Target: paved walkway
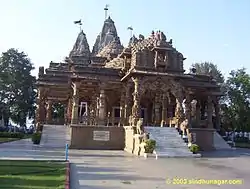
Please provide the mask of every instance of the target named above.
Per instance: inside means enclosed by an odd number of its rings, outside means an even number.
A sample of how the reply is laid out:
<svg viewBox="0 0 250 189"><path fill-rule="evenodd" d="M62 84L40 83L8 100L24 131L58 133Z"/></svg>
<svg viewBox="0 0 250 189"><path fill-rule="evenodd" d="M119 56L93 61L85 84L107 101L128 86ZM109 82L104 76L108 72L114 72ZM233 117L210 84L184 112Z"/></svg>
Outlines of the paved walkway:
<svg viewBox="0 0 250 189"><path fill-rule="evenodd" d="M65 158L65 153L64 148L49 148L41 147L37 145L33 145L31 139L23 139L17 141L6 143L0 144L0 159L16 159L45 160L64 160Z"/></svg>
<svg viewBox="0 0 250 189"><path fill-rule="evenodd" d="M71 189L139 189L137 188L150 189L176 188L179 189L198 189L203 188L214 189L218 188L227 189L244 189L249 188L250 182L250 169L249 165L250 161L250 150L243 150L219 151L212 153L204 153L206 157L194 159L195 158L164 158L156 160L152 158L145 159L137 157L122 151L90 151L70 150L71 172ZM8 143L0 144L0 159L11 159L60 160L64 160L64 149L58 148L47 148L34 146L29 138L24 140ZM184 185L172 185L166 184L166 178L172 179L176 177L183 179L213 179L218 180L239 179L243 179L244 183L243 185Z"/></svg>
<svg viewBox="0 0 250 189"><path fill-rule="evenodd" d="M135 157L122 151L82 151L72 150L70 153L71 157L70 158L72 163L71 168L71 189L126 189L136 189L140 188L147 189L164 189L168 188L189 189L198 189L203 188L214 189L218 188L227 189L245 189L249 187L250 169L249 165L250 161L250 151L240 151L241 155L231 154L231 152L225 151L221 152L224 156L214 158L219 154L207 153L206 155L211 157L197 159L189 158L185 159L181 158L173 159L167 158L155 160L156 159L147 159ZM183 179L213 179L218 180L243 179L245 184L241 185L174 185L166 184L166 178L172 179L176 177Z"/></svg>

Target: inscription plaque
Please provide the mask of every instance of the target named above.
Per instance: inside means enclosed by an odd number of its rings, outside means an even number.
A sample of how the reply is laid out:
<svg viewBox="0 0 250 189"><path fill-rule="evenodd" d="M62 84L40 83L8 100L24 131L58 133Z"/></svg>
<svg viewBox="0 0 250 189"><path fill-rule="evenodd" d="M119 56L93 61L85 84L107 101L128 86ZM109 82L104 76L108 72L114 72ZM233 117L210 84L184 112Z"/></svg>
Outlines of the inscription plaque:
<svg viewBox="0 0 250 189"><path fill-rule="evenodd" d="M109 141L110 139L110 132L108 131L93 131L93 140L96 141Z"/></svg>

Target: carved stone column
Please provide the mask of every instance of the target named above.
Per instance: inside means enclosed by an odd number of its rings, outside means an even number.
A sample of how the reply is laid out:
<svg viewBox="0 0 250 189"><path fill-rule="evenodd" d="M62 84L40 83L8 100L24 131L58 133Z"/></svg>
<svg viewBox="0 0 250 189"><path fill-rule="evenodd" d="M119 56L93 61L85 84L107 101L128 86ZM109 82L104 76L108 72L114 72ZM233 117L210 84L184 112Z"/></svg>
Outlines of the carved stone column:
<svg viewBox="0 0 250 189"><path fill-rule="evenodd" d="M175 127L180 127L180 124L184 121L185 117L183 108L182 106L183 98L179 97L177 97L176 100L176 104L175 113L176 123Z"/></svg>
<svg viewBox="0 0 250 189"><path fill-rule="evenodd" d="M120 105L120 117L119 126L123 126L124 124L124 123L125 117L124 119L125 111L125 101L126 95L124 87L121 92Z"/></svg>
<svg viewBox="0 0 250 189"><path fill-rule="evenodd" d="M131 88L130 84L127 84L125 88L125 97L124 101L125 99L124 106L124 125L129 125L129 117L131 114L131 105L132 103Z"/></svg>
<svg viewBox="0 0 250 189"><path fill-rule="evenodd" d="M207 103L207 120L208 128L213 128L212 116L213 112L213 104L211 96L208 96Z"/></svg>
<svg viewBox="0 0 250 189"><path fill-rule="evenodd" d="M191 108L192 110L191 104L191 100L190 95L188 95L186 96L185 107L185 114L186 118L188 121L188 127L191 128L192 127L190 123L191 123Z"/></svg>
<svg viewBox="0 0 250 189"><path fill-rule="evenodd" d="M45 94L45 92L44 88L39 88L38 91L37 103L36 116L36 123L41 123L41 124L45 123L46 110L45 107L45 97L46 99L44 92Z"/></svg>
<svg viewBox="0 0 250 189"><path fill-rule="evenodd" d="M96 123L97 108L97 104L96 106L97 102L97 96L94 95L91 100L90 107L90 113L89 111L90 119L90 125L96 125L97 121Z"/></svg>
<svg viewBox="0 0 250 189"><path fill-rule="evenodd" d="M74 124L78 124L79 120L79 112L78 114L79 106L79 83L74 83L73 86L73 97L72 108L72 112L71 123Z"/></svg>
<svg viewBox="0 0 250 189"><path fill-rule="evenodd" d="M106 119L106 101L105 90L103 89L100 90L99 105L99 120L98 118L99 122L99 125L105 125Z"/></svg>
<svg viewBox="0 0 250 189"><path fill-rule="evenodd" d="M140 117L140 100L141 96L140 91L140 80L137 78L133 78L134 84L133 102L132 113L133 122L133 126L136 126L136 124Z"/></svg>
<svg viewBox="0 0 250 189"><path fill-rule="evenodd" d="M155 98L154 105L154 109L155 121L154 119L155 126L159 126L161 124L160 121L161 123L160 117L161 117L160 113L161 115L160 108L161 107L160 94L158 93L156 93Z"/></svg>
<svg viewBox="0 0 250 189"><path fill-rule="evenodd" d="M50 100L48 100L46 104L47 105L46 108L46 122L47 124L51 124L52 120L52 101Z"/></svg>
<svg viewBox="0 0 250 189"><path fill-rule="evenodd" d="M167 117L167 109L166 102L167 104L166 96L167 95L163 94L162 101L162 116L161 127L165 126Z"/></svg>
<svg viewBox="0 0 250 189"><path fill-rule="evenodd" d="M195 114L196 118L196 123L197 127L200 127L201 117L201 104L200 100L197 100L196 109L196 116Z"/></svg>
<svg viewBox="0 0 250 189"><path fill-rule="evenodd" d="M72 98L71 96L68 100L67 111L67 120L66 124L70 124L71 122L72 113L72 109L73 101L72 103Z"/></svg>
<svg viewBox="0 0 250 189"><path fill-rule="evenodd" d="M214 105L215 110L215 114L216 118L215 117L216 121L215 122L216 126L216 130L218 130L219 131L221 126L220 125L220 108L219 99L216 99L216 101Z"/></svg>

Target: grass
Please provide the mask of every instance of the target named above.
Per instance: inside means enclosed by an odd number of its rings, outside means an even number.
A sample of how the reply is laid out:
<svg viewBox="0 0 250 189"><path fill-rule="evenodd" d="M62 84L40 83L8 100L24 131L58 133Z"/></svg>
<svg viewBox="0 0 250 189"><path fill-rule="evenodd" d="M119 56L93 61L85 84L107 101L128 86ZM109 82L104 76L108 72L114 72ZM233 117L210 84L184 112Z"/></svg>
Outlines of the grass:
<svg viewBox="0 0 250 189"><path fill-rule="evenodd" d="M0 144L3 143L10 142L18 140L21 140L18 138L0 138Z"/></svg>
<svg viewBox="0 0 250 189"><path fill-rule="evenodd" d="M65 179L66 167L64 162L35 161L31 161L1 160L0 163L0 189L65 189Z"/></svg>
<svg viewBox="0 0 250 189"><path fill-rule="evenodd" d="M10 142L14 141L21 140L20 138L14 138L0 137L0 144L3 143ZM30 133L29 135L27 134L23 137L25 138L21 138L24 139L31 138L32 135Z"/></svg>
<svg viewBox="0 0 250 189"><path fill-rule="evenodd" d="M246 143L242 142L236 142L235 145L235 147L242 148L250 148L250 143L248 142L249 143L245 142Z"/></svg>

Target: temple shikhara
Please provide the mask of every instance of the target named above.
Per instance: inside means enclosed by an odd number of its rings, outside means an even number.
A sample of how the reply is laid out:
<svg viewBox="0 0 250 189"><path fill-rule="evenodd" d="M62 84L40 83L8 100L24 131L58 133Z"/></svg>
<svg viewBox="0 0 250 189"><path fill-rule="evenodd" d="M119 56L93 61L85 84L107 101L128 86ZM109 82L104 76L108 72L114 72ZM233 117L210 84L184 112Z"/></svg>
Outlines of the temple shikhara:
<svg viewBox="0 0 250 189"><path fill-rule="evenodd" d="M48 68L40 67L37 83L38 93L36 117L36 123L43 124L59 124L52 116L53 104L59 103L65 106L64 120L59 121L61 125L71 129L71 146L78 148L98 149L98 145L101 149L130 148L136 148L136 144L134 135L144 133L144 127L156 127L160 128L171 127L180 129L190 142L194 141L204 149L213 149L213 133L220 127L219 108L220 88L211 77L194 73L186 74L183 65L186 57L174 47L174 41L170 39L161 31L150 31L148 36L141 35L131 37L127 46L122 45L113 20L109 16L104 22L100 35L98 35L91 52L87 39L88 34L81 30L71 51L64 62L57 63L51 62ZM106 148L98 144L98 139L93 139L95 131L105 131L108 139L103 139L103 143L107 143ZM137 126L140 120L142 125ZM119 147L114 146L119 144Z"/></svg>

